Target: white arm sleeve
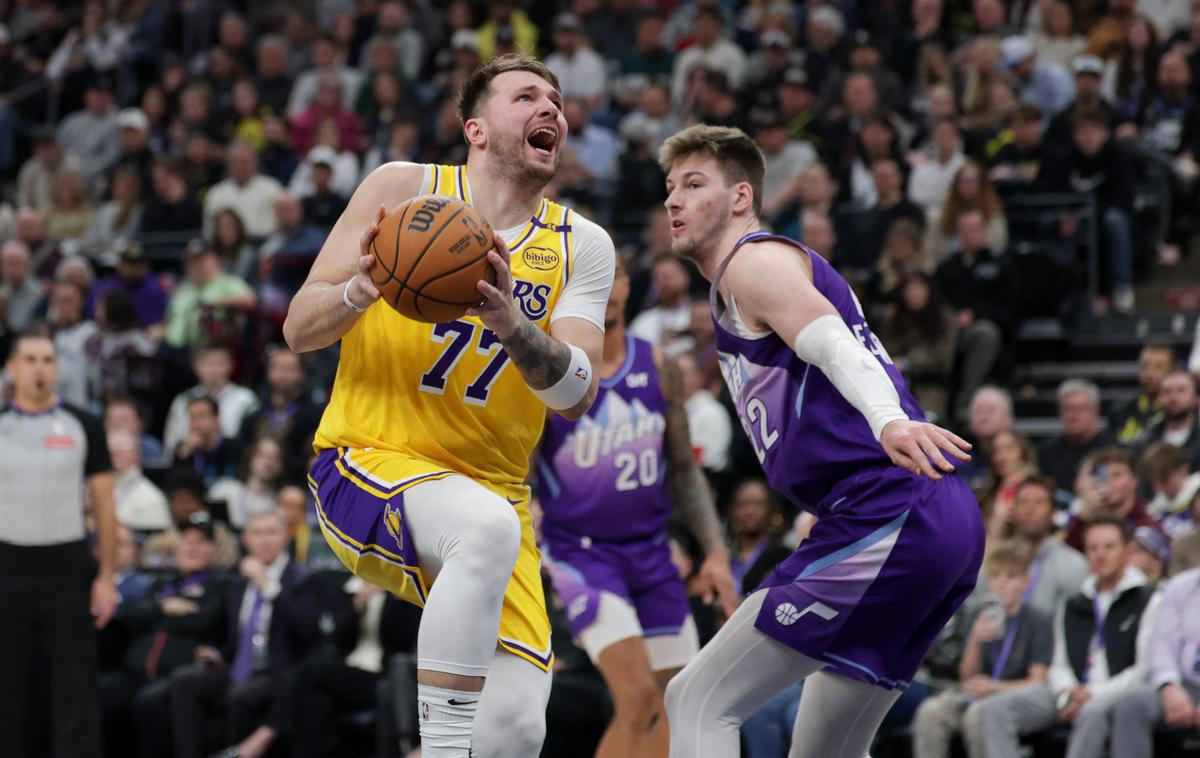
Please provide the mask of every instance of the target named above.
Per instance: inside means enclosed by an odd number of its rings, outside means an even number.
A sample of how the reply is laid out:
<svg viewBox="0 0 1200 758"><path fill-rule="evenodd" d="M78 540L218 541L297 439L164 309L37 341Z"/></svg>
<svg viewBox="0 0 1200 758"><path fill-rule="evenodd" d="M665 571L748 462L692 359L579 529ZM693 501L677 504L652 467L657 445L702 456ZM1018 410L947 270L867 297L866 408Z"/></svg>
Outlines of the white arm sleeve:
<svg viewBox="0 0 1200 758"><path fill-rule="evenodd" d="M879 440L885 426L893 420L906 420L908 416L901 407L898 393L891 379L877 358L856 339L840 316L826 315L813 321L798 334L793 345L795 351L801 359L819 368L848 402L861 412L868 422L875 439Z"/></svg>
<svg viewBox="0 0 1200 758"><path fill-rule="evenodd" d="M597 224L573 212L571 220L574 251L569 278L550 316L550 323L564 317L575 317L589 321L604 332L604 317L615 272L615 247L607 232Z"/></svg>

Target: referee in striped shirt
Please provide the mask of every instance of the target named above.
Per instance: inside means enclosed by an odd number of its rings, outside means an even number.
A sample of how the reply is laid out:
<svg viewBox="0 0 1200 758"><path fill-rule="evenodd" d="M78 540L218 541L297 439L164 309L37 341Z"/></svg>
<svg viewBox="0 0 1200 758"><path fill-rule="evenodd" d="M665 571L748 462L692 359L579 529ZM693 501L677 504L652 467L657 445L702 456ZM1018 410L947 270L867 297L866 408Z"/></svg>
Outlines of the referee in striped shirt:
<svg viewBox="0 0 1200 758"><path fill-rule="evenodd" d="M0 409L0 614L0 733L5 755L22 755L32 676L46 679L50 693L53 757L96 757L102 753L95 632L112 618L118 598L113 577L116 536L116 520L113 493L114 475L100 422L85 412L60 402L54 391L59 372L54 342L44 334L29 332L16 339L6 365L15 391L12 402ZM98 535L98 550L95 558L88 544L84 520L85 485L93 507ZM33 667L34 660L45 661L45 669Z"/></svg>

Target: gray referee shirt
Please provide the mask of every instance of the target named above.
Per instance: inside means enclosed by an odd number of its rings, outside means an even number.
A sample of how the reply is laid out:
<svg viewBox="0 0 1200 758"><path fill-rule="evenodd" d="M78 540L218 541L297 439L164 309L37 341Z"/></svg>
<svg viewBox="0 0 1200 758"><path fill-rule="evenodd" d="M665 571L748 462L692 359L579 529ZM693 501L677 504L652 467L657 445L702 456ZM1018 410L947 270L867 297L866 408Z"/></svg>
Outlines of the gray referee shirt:
<svg viewBox="0 0 1200 758"><path fill-rule="evenodd" d="M85 536L84 515L86 477L111 471L112 467L102 426L96 418L68 404L60 404L37 414L26 413L10 404L0 409L0 542L25 546L53 545L83 540Z"/></svg>

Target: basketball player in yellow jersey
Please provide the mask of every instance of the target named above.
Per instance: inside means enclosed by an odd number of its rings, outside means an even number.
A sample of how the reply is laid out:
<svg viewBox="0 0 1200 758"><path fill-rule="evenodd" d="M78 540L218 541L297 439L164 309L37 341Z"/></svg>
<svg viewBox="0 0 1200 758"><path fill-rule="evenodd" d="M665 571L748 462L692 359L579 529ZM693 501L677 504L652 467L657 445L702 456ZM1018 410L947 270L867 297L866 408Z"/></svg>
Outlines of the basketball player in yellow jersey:
<svg viewBox="0 0 1200 758"><path fill-rule="evenodd" d="M600 366L605 309L613 279L613 242L599 226L541 196L558 165L567 132L556 77L538 61L522 56L505 56L481 65L465 83L458 107L470 153L465 167L386 164L363 181L331 233L292 305L283 329L289 345L300 353L343 341L334 390L315 439L318 457L309 475L322 529L335 552L357 575L425 608L418 637L418 708L423 757L531 758L539 753L550 686L550 637L524 479L548 409L575 420L588 409L598 389L592 366ZM489 253L497 284L478 283L482 304L459 321L434 325L407 320L383 302L371 281L370 243L385 212L415 195L454 194L474 205L497 231L495 251Z"/></svg>

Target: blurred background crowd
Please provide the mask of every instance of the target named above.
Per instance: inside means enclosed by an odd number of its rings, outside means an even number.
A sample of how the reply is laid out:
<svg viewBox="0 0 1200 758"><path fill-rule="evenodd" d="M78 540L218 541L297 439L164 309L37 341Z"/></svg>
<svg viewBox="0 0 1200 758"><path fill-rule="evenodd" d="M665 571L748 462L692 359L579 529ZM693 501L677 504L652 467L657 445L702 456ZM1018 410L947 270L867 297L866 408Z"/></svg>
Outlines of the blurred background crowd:
<svg viewBox="0 0 1200 758"><path fill-rule="evenodd" d="M106 755L199 756L235 744L243 755L396 755L412 721L408 659L420 613L345 575L319 533L305 479L311 440L336 369L337 347L299 357L280 343L286 307L360 179L384 161L463 163L467 151L454 110L457 88L479 61L513 50L539 55L560 78L570 137L549 194L606 226L632 274L631 330L680 360L695 450L719 498L737 578L747 592L812 528L767 490L720 380L704 281L672 256L657 147L680 127L699 121L745 128L765 155L764 221L827 257L853 285L877 333L930 415L976 443L976 458L960 472L976 490L993 544L980 590L950 627L885 725L875 755L1017 755L1019 739L1040 755L1101 755L1120 702L1165 683L1185 688L1194 712L1167 725L1200 727L1200 614L1159 583L1200 564L1200 420L1198 416L1200 253L1196 248L1200 135L1200 3L1195 0L698 0L436 1L424 0L7 0L0 16L0 353L23 331L41 328L58 346L60 398L101 418L117 479L120 609L99 637ZM553 600L558 661L545 756L588 756L610 713L603 681L571 641ZM1092 600L1102 593L1129 615L1101 670L1075 653ZM799 688L771 703L745 727L746 756L784 757ZM30 755L49 755L48 695L35 676L25 743ZM681 528L672 535L683 576L700 563L696 541ZM1186 749L1195 731L1158 733L1160 750ZM706 639L721 622L697 597L694 608ZM276 593L266 615L243 598L270 584ZM1012 653L1014 607L1035 615ZM1008 623L984 612L1004 606Z"/></svg>

